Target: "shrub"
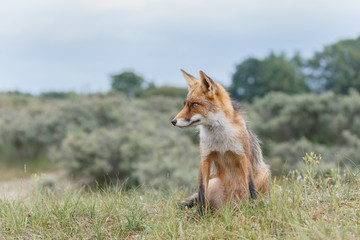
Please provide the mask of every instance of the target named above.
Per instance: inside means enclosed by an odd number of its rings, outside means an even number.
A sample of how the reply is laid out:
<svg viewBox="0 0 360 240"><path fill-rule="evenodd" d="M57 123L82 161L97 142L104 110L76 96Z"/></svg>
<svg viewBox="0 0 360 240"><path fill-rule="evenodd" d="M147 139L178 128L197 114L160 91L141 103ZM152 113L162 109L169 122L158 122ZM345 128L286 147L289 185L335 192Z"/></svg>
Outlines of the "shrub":
<svg viewBox="0 0 360 240"><path fill-rule="evenodd" d="M299 159L307 152L317 152L324 156L323 168L338 165L351 168L360 165L360 156L354 153L360 150L360 94L353 90L348 96L336 95L330 92L321 95L311 94L304 94L292 96L280 93L271 93L261 99L256 99L253 105L248 107L250 117L252 124L259 136L263 141L264 152L272 165L274 173L288 172L289 170L299 168Z"/></svg>
<svg viewBox="0 0 360 240"><path fill-rule="evenodd" d="M146 100L136 99L121 103L122 107L113 113L118 124L107 125L103 123L92 130L82 129L72 129L58 147L53 146L48 157L63 163L70 175L80 178L84 178L91 182L96 181L101 182L106 181L127 180L128 186L133 186L139 184L160 187L170 187L182 185L191 186L195 181L199 156L198 147L193 144L193 135L175 128L169 123L181 104L181 100L158 97L153 97Z"/></svg>
<svg viewBox="0 0 360 240"><path fill-rule="evenodd" d="M7 149L13 149L12 153L7 156L1 155L9 161L16 160L22 162L34 159L46 154L50 146L59 146L69 132L78 131L90 132L99 127L109 127L121 124L121 120L118 116L118 112L121 107L122 100L114 97L110 98L88 97L84 96L75 100L53 100L43 101L37 97L32 97L19 106L11 104L7 107L0 109L0 150L2 154Z"/></svg>

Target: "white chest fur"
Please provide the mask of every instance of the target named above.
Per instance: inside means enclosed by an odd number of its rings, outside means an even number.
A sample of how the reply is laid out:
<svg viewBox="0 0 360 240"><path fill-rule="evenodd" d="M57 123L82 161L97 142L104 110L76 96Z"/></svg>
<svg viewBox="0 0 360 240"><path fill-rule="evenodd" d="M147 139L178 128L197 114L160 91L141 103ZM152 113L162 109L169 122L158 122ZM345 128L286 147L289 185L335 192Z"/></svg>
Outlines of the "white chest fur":
<svg viewBox="0 0 360 240"><path fill-rule="evenodd" d="M224 112L214 114L210 114L207 118L205 124L200 126L200 138L201 140L200 145L202 158L208 156L211 152L216 151L220 153L220 155L224 156L225 152L230 151L239 154L245 151L244 150L240 140L241 133L239 132L239 128L231 124L230 120L225 116Z"/></svg>

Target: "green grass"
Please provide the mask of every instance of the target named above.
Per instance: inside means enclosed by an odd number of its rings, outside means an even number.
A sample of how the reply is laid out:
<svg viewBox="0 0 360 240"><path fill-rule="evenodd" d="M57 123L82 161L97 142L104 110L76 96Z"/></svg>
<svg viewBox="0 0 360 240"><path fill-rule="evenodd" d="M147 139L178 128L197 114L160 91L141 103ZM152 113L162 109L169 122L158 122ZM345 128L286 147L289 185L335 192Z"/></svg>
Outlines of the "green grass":
<svg viewBox="0 0 360 240"><path fill-rule="evenodd" d="M272 180L271 188L268 196L252 201L247 201L234 208L227 206L219 212L207 215L200 219L194 209L183 211L175 207L176 203L185 197L189 192L181 190L168 192L157 190L136 190L122 191L120 187L108 188L102 191L68 190L59 192L40 190L30 196L15 200L0 200L0 238L7 239L146 239L356 239L360 234L360 178L350 174L345 175L333 174L331 176L314 179L305 174L299 180L299 175L295 173L286 178Z"/></svg>
<svg viewBox="0 0 360 240"><path fill-rule="evenodd" d="M357 239L360 234L360 177L353 173L340 174L334 171L319 175L318 167L321 156L311 153L303 157L307 169L303 173L293 172L286 177L272 180L269 194L252 201L246 201L236 206L227 205L222 209L214 213L209 213L200 218L196 209L179 210L175 205L190 193L184 190L168 191L155 190L145 187L133 190L123 191L121 187L109 187L96 191L80 189L71 189L60 191L41 187L41 181L34 181L37 185L31 195L13 200L0 200L0 239Z"/></svg>

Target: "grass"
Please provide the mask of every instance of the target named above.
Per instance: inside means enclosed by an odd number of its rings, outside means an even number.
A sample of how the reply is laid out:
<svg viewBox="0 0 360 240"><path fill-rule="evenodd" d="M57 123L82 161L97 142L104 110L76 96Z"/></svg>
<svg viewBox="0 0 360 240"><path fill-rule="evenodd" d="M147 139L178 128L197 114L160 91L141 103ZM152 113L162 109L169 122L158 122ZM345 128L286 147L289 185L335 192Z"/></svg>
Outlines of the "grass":
<svg viewBox="0 0 360 240"><path fill-rule="evenodd" d="M273 178L268 196L252 201L247 201L235 207L228 205L218 212L199 218L195 209L182 211L176 207L176 203L185 197L189 192L183 190L169 191L171 192L150 189L146 190L142 189L124 191L119 187L106 188L100 191L68 190L56 192L44 189L36 191L30 196L14 200L0 200L0 238L7 239L357 239L360 235L360 178L350 173L343 175L333 172L321 177L316 177L311 170L301 175L295 172L286 177L279 179Z"/></svg>

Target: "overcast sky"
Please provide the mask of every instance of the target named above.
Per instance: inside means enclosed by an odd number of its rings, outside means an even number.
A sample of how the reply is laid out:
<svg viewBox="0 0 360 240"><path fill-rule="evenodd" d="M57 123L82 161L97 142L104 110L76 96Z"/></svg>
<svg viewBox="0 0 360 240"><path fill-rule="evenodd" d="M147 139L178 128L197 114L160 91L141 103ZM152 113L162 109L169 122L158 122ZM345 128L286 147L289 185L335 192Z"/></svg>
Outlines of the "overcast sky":
<svg viewBox="0 0 360 240"><path fill-rule="evenodd" d="M148 0L2 0L0 10L0 91L17 90L34 93L45 91L73 91L84 92L105 91L109 89L110 75L129 69L134 70L148 80L153 81L158 85L186 86L179 69L182 68L197 77L199 70L203 70L210 76L224 84L229 84L236 65L249 56L262 57L272 51L278 52L283 51L290 55L297 51L308 57L325 46L341 39L356 38L360 35L360 0L220 0L184 0L178 1Z"/></svg>

